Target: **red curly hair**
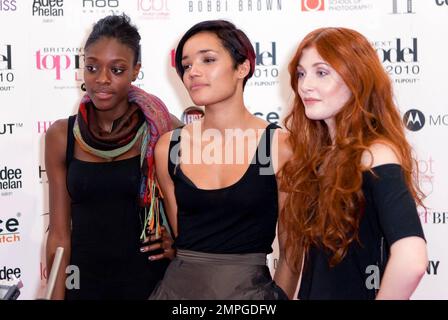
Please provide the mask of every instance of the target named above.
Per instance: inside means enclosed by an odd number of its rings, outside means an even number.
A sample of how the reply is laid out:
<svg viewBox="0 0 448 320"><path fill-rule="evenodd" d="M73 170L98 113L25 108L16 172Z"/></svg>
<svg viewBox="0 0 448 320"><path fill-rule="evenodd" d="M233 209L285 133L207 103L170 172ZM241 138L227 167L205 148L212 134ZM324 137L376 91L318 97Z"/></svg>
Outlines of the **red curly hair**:
<svg viewBox="0 0 448 320"><path fill-rule="evenodd" d="M423 206L422 200L423 196L417 184L417 170L413 170L416 164L411 155L411 148L405 137L404 129L400 114L394 102L391 82L376 53L366 38L354 30L343 28L320 28L308 34L300 44L289 66L290 82L295 94L294 104L292 110L285 120L285 126L291 133L289 142L293 150L293 157L282 169L281 189L288 193L280 218L286 231L286 247L293 266L300 272L302 259L311 246L320 246L332 253L329 265L334 266L344 258L351 243L356 240L361 216L360 212L364 202L362 190L362 174L367 168L361 166L361 155L375 142L382 141L391 146L399 158L408 188L418 204ZM322 58L340 75L351 92L351 97L335 117L336 130L333 142L324 121L311 120L306 117L303 103L298 93L297 67L304 49L314 47Z"/></svg>

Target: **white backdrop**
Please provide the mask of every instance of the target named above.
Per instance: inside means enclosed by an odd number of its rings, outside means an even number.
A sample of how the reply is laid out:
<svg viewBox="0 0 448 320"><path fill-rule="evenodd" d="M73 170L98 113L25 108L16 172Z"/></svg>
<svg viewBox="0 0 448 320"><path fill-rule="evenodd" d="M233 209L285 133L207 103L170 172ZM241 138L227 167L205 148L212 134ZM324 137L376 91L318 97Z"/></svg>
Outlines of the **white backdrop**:
<svg viewBox="0 0 448 320"><path fill-rule="evenodd" d="M161 98L172 113L180 117L183 110L192 104L173 67L173 50L182 34L193 24L202 20L222 18L233 22L247 33L257 51L257 66L254 77L248 82L245 92L246 103L252 112L271 122L280 122L292 101L287 65L298 43L310 31L321 26L344 26L358 30L371 40L394 83L396 98L405 122L410 129L407 133L419 159L422 189L429 195L426 201L429 211L421 216L428 243L430 263L427 272L413 298L418 299L448 299L448 253L444 247L447 242L448 204L448 178L446 141L448 137L447 85L448 63L446 56L448 49L448 0L89 0L0 0L0 282L13 274L20 276L24 285L20 299L33 299L41 297L47 276L44 255L44 246L48 224L48 186L43 157L45 131L55 120L75 113L82 92L79 88L83 81L83 44L94 22L107 14L124 12L130 15L142 35L142 70L136 84ZM275 265L275 254L270 261L271 270Z"/></svg>

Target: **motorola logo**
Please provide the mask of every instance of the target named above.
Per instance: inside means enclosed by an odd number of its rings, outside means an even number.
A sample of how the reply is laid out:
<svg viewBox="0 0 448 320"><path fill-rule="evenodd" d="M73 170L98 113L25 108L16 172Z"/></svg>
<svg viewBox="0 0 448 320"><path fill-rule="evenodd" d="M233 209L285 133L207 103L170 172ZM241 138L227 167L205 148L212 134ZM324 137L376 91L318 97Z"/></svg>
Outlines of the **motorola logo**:
<svg viewBox="0 0 448 320"><path fill-rule="evenodd" d="M409 109L404 115L403 120L405 127L411 131L418 131L424 127L425 123L425 118L424 114L420 111L416 109Z"/></svg>

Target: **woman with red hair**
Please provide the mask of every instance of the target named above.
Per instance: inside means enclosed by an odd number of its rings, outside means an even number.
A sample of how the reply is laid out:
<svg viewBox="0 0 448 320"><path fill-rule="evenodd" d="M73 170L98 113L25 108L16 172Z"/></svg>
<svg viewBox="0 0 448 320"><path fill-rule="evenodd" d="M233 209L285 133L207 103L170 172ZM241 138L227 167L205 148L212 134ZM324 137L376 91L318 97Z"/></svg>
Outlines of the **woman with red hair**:
<svg viewBox="0 0 448 320"><path fill-rule="evenodd" d="M286 248L290 254L290 264L303 274L298 298L307 299L409 299L425 272L427 264L426 244L415 204L422 206L422 195L416 181L416 170L411 154L411 147L406 140L399 111L394 103L391 83L375 51L365 37L356 31L344 28L322 28L309 33L300 44L289 66L292 87L295 93L294 106L284 121L290 133L289 142L295 153L282 169L282 189L288 193L280 220L286 229Z"/></svg>

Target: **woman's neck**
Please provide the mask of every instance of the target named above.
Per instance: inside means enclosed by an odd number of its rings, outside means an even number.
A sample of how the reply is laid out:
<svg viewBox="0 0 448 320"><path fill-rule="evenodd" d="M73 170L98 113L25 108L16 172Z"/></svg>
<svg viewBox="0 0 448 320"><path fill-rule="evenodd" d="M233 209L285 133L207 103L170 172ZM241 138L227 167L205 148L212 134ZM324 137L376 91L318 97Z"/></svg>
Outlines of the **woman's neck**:
<svg viewBox="0 0 448 320"><path fill-rule="evenodd" d="M240 95L236 95L230 99L211 105L205 106L202 124L203 129L208 129L210 128L217 129L223 132L226 129L245 128L251 115L244 104L242 94Z"/></svg>
<svg viewBox="0 0 448 320"><path fill-rule="evenodd" d="M124 115L129 108L129 104L127 104L120 107L118 107L111 110L106 110L104 111L93 108L95 115L96 121L98 126L103 130L110 133L112 130L114 121L118 119Z"/></svg>
<svg viewBox="0 0 448 320"><path fill-rule="evenodd" d="M202 124L204 130L212 128L223 132L227 129L234 129L239 128L244 129L248 123L248 119L252 116L245 106L242 105L236 108L227 107L219 108L205 108L205 112Z"/></svg>

